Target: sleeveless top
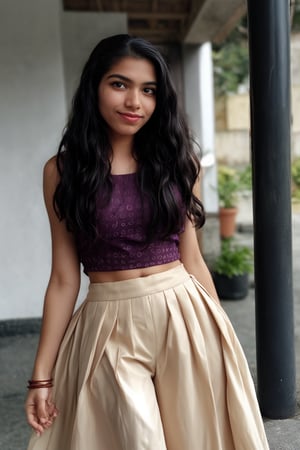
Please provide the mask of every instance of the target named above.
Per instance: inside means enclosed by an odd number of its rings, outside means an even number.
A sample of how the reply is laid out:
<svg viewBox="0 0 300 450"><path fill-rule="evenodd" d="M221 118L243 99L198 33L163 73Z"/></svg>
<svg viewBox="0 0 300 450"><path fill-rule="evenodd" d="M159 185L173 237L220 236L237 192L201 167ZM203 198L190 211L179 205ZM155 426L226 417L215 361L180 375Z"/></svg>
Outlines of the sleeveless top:
<svg viewBox="0 0 300 450"><path fill-rule="evenodd" d="M149 244L146 244L146 227L151 215L149 204L142 197L137 182L137 173L119 175L111 175L112 185L112 192L109 200L104 206L100 193L96 198L96 218L97 238L93 240L80 234L76 237L79 256L85 272L109 271L142 268L168 263L179 259L179 234L173 234L163 240L159 239L155 240ZM177 201L181 202L181 198L178 190L174 188L174 194Z"/></svg>

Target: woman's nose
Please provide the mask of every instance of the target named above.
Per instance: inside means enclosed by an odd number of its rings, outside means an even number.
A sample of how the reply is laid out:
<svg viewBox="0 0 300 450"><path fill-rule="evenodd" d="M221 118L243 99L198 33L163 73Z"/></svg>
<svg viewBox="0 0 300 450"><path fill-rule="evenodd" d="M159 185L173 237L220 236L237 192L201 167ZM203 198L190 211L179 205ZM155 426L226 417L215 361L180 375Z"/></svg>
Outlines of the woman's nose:
<svg viewBox="0 0 300 450"><path fill-rule="evenodd" d="M125 104L128 108L129 107L136 109L139 109L140 107L140 99L138 90L134 89L130 89L127 93L125 100Z"/></svg>

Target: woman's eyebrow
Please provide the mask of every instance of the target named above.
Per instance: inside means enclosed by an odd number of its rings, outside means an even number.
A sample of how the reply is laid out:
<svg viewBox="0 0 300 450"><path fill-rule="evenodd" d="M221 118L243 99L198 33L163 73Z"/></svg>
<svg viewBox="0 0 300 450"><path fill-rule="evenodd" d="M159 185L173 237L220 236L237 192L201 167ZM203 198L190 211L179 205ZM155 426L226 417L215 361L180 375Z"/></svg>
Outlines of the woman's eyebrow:
<svg viewBox="0 0 300 450"><path fill-rule="evenodd" d="M127 77L123 75L119 74L112 74L108 76L107 79L113 78L117 78L127 82L132 83L133 81ZM153 85L157 86L157 82L155 81L148 81L141 84L146 85Z"/></svg>

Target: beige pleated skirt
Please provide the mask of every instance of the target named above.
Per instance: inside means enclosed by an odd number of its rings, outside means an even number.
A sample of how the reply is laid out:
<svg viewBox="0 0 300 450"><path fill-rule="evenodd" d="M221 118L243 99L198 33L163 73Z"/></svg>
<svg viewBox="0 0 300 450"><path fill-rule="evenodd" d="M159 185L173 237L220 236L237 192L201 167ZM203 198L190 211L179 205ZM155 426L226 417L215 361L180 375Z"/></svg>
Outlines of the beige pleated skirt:
<svg viewBox="0 0 300 450"><path fill-rule="evenodd" d="M207 293L201 285L180 265L168 271L142 278L111 283L91 284L86 299L74 315L62 343L56 365L54 376L54 397L60 412L53 425L40 437L32 436L27 450L264 450L269 448L267 443L253 383L243 352L225 312Z"/></svg>

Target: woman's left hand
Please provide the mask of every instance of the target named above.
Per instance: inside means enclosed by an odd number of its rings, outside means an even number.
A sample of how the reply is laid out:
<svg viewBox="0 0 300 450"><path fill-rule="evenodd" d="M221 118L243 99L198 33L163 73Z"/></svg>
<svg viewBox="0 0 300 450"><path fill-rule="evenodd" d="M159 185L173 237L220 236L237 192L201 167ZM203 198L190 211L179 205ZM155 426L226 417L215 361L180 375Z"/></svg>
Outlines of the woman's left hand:
<svg viewBox="0 0 300 450"><path fill-rule="evenodd" d="M38 389L30 389L25 403L25 407L27 418L28 423L33 429L38 436L51 426L54 420L58 416L58 411L52 399L52 388L42 388Z"/></svg>

